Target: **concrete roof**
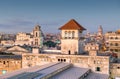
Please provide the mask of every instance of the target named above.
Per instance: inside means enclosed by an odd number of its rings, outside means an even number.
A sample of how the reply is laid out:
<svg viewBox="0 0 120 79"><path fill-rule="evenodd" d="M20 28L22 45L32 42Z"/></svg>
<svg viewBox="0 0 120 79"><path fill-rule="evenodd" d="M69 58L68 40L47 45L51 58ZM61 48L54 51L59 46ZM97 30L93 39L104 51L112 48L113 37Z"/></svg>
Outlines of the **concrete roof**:
<svg viewBox="0 0 120 79"><path fill-rule="evenodd" d="M110 77L106 74L103 74L95 73L91 73L84 79L108 79Z"/></svg>
<svg viewBox="0 0 120 79"><path fill-rule="evenodd" d="M76 67L72 67L68 69L50 78L51 79L78 79L89 70L88 68L84 68Z"/></svg>

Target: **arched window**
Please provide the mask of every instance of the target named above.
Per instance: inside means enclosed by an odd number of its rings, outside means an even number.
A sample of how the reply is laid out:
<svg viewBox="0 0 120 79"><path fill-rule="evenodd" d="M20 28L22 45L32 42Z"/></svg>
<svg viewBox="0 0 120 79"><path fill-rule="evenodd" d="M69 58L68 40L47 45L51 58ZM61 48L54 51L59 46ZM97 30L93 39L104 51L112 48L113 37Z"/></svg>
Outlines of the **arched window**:
<svg viewBox="0 0 120 79"><path fill-rule="evenodd" d="M64 32L65 38L66 40L67 38L67 31Z"/></svg>
<svg viewBox="0 0 120 79"><path fill-rule="evenodd" d="M73 31L72 31L72 38L73 40L75 36L75 32Z"/></svg>
<svg viewBox="0 0 120 79"><path fill-rule="evenodd" d="M36 31L36 36L37 38L38 34Z"/></svg>

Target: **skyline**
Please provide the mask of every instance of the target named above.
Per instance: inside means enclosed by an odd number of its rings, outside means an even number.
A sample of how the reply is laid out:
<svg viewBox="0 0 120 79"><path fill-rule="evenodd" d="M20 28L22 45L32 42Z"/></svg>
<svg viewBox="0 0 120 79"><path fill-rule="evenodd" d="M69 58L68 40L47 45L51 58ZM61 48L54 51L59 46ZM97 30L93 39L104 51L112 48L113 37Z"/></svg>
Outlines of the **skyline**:
<svg viewBox="0 0 120 79"><path fill-rule="evenodd" d="M84 27L90 32L97 32L98 30L99 25L102 25L104 32L109 31L115 31L118 29L120 29L120 1L118 0L78 0L58 0L60 1L54 0L25 0L27 1L21 0L20 1L14 0L11 1L7 0L1 0L0 3L0 32L16 33L17 32L31 32L35 25L38 24L40 25L44 33L55 33L59 32L58 28L65 24L67 22L71 19L74 19L80 24Z"/></svg>

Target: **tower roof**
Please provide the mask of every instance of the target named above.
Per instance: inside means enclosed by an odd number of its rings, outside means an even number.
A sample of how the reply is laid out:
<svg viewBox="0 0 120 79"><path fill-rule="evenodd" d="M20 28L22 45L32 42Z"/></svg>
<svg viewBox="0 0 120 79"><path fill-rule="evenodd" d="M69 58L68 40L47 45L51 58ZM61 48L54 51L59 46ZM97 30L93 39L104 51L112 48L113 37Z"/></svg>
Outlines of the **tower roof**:
<svg viewBox="0 0 120 79"><path fill-rule="evenodd" d="M41 27L37 24L34 28L34 30L42 30L40 29Z"/></svg>
<svg viewBox="0 0 120 79"><path fill-rule="evenodd" d="M61 30L65 29L66 30L73 30L71 29L78 30L87 30L85 28L81 26L78 22L73 19L71 19L71 20L66 23L66 24L59 28Z"/></svg>

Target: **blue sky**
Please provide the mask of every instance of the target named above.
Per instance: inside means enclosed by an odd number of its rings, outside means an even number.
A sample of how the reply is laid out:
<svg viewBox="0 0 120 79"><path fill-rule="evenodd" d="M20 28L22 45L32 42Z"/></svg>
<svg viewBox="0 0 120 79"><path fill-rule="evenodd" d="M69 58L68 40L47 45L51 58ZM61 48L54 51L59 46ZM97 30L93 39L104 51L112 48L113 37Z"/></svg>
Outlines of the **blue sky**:
<svg viewBox="0 0 120 79"><path fill-rule="evenodd" d="M118 29L120 29L120 0L0 0L0 32L14 33L19 32L31 32L35 25L38 24L40 25L44 33L55 33L59 32L58 28L63 25L71 19L74 19L83 26L90 32L97 32L99 24L100 26L101 24L105 32L108 31L114 31Z"/></svg>

